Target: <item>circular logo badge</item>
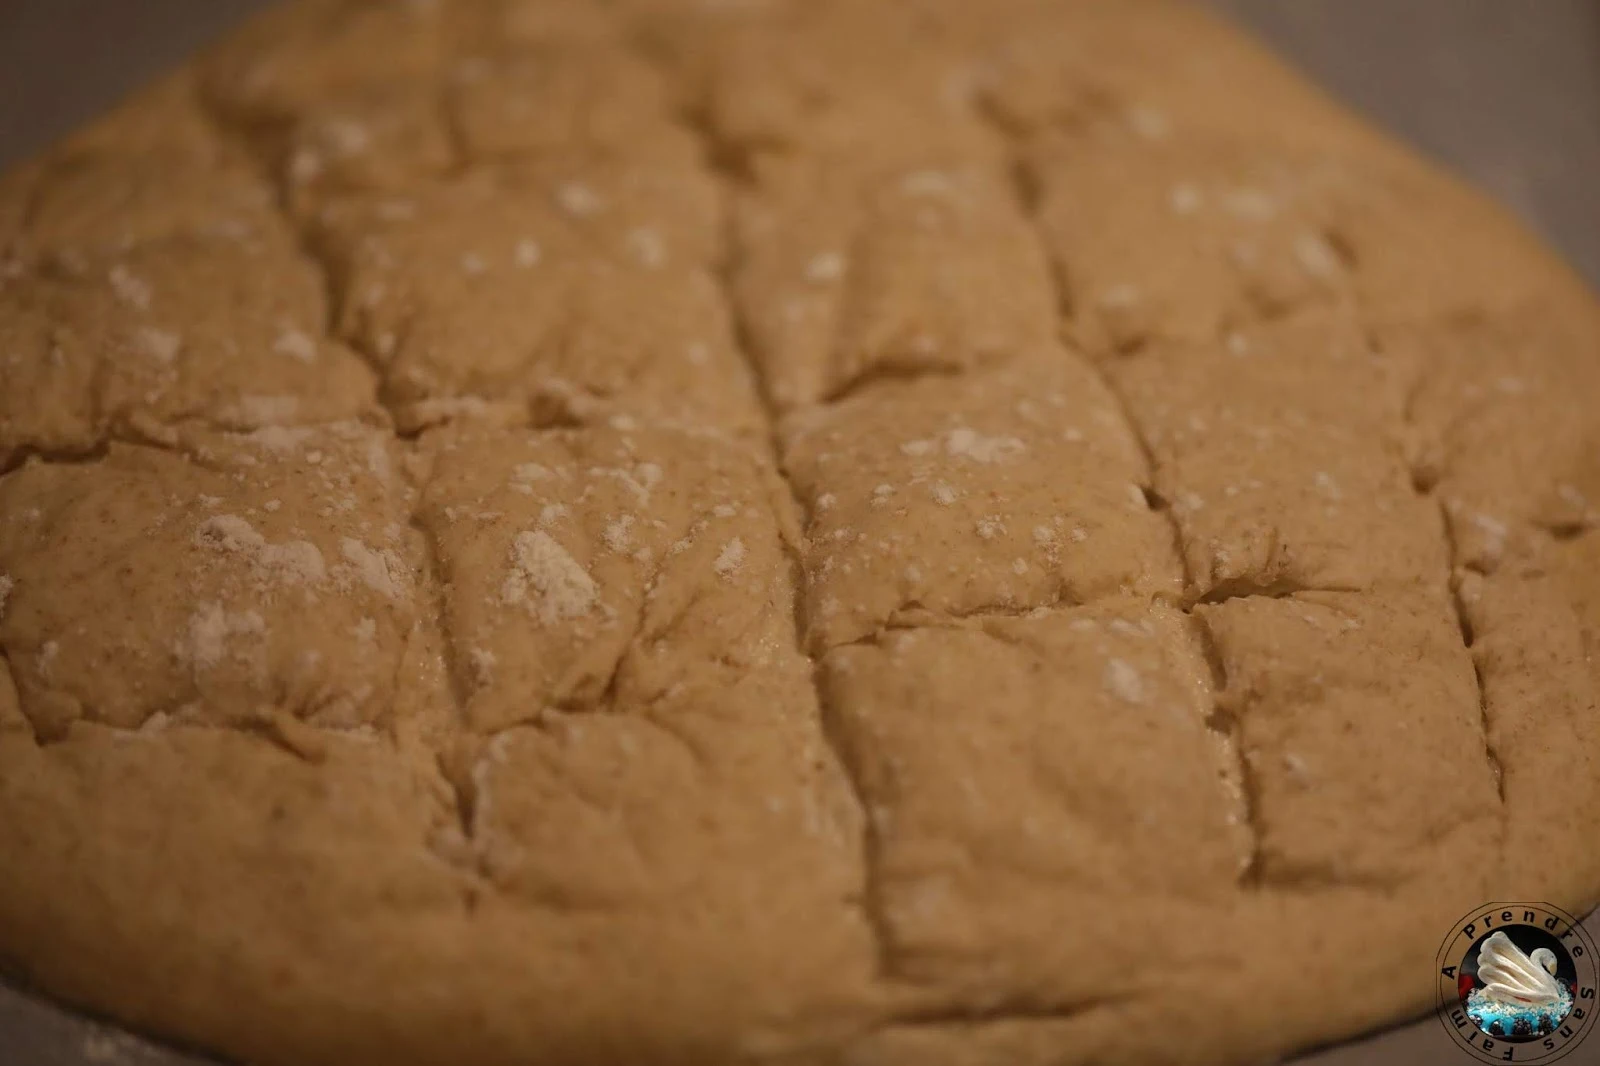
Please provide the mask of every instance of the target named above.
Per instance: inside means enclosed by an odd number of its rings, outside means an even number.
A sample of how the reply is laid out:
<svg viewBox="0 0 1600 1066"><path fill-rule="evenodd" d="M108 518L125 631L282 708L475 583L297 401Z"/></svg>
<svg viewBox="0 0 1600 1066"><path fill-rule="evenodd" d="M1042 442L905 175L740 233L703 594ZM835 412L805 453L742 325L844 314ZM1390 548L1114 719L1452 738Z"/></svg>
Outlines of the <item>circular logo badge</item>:
<svg viewBox="0 0 1600 1066"><path fill-rule="evenodd" d="M1492 903L1461 919L1441 947L1437 961L1440 1020L1457 1044L1483 1062L1540 1064L1554 1062L1578 1046L1591 1028L1600 1009L1600 954L1590 936L1572 916L1546 903Z"/></svg>

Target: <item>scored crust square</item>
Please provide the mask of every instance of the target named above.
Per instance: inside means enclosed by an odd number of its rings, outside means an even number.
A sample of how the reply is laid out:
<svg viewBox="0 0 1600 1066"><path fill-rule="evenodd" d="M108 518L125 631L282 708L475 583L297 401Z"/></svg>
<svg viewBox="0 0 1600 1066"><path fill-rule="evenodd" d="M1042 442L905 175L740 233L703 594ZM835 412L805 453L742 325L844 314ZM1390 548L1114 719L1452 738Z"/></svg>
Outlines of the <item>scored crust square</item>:
<svg viewBox="0 0 1600 1066"><path fill-rule="evenodd" d="M1108 373L1144 432L1155 466L1154 482L1180 532L1195 599L1298 588L1366 589L1380 583L1442 585L1448 573L1448 551L1437 504L1416 491L1398 431L1403 395L1356 325L1339 315L1311 314L1241 331L1221 341L1159 344L1108 366ZM1359 393L1340 384L1360 373L1377 379L1374 388Z"/></svg>
<svg viewBox="0 0 1600 1066"><path fill-rule="evenodd" d="M486 434L463 431L429 439L434 469L422 502L421 521L434 542L445 587L446 626L469 726L482 732L537 720L548 711L645 706L678 690L731 684L741 671L804 681L804 662L795 647L790 571L775 509L783 490L747 450L712 435L648 428L603 428Z"/></svg>
<svg viewBox="0 0 1600 1066"><path fill-rule="evenodd" d="M0 482L0 567L8 588L0 635L24 711L41 737L56 738L80 718L126 729L157 726L163 721L247 725L292 719L335 728L382 724L395 703L396 662L418 612L413 588L419 563L391 439L357 424L308 429L265 429L248 436L194 435L180 452L115 443L93 464L32 462Z"/></svg>
<svg viewBox="0 0 1600 1066"><path fill-rule="evenodd" d="M0 461L21 450L84 450L113 431L167 439L172 426L185 422L234 429L327 421L375 413L374 377L355 353L322 337L326 312L317 274L280 238L175 236L121 253L80 259L74 267L58 264L0 282L0 311L7 323L6 343L0 359L9 386L0 392Z"/></svg>
<svg viewBox="0 0 1600 1066"><path fill-rule="evenodd" d="M1250 844L1235 760L1225 737L1208 727L1211 678L1189 621L1172 609L1123 601L1024 618L986 618L963 624L890 631L870 641L830 651L823 661L823 700L866 806L876 860L876 890L895 972L970 985L992 1002L1033 986L1070 1001L1085 994L1062 959L1146 922L1172 897L1191 902L1227 898L1249 860ZM1092 929L1068 918L1091 899L1096 920Z"/></svg>
<svg viewBox="0 0 1600 1066"><path fill-rule="evenodd" d="M1146 503L1146 466L1112 396L1085 364L1056 349L1010 369L968 377L925 380L864 393L836 406L814 409L790 419L785 431L784 463L809 518L806 539L806 606L809 642L819 650L864 637L906 609L959 615L980 611L1021 611L1124 594L1177 597L1183 583L1170 523Z"/></svg>
<svg viewBox="0 0 1600 1066"><path fill-rule="evenodd" d="M761 183L739 201L734 291L775 402L784 409L839 397L874 378L975 369L1053 344L1057 331L1055 295L1045 254L1002 169L930 162L863 177L831 162L802 161L763 173Z"/></svg>
<svg viewBox="0 0 1600 1066"><path fill-rule="evenodd" d="M384 393L404 428L416 429L463 411L497 410L513 420L566 421L619 411L738 428L760 424L760 412L747 371L734 348L731 325L717 285L704 266L710 255L693 220L714 209L704 190L665 174L656 179L570 160L421 187L404 196L337 201L320 214L318 243L328 254L338 302L340 332L384 369Z"/></svg>
<svg viewBox="0 0 1600 1066"><path fill-rule="evenodd" d="M1258 875L1269 884L1395 884L1452 868L1463 846L1470 848L1492 833L1500 812L1495 777L1486 756L1480 699L1469 654L1447 599L1427 592L1385 594L1305 593L1283 598L1254 596L1196 608L1213 634L1223 677L1222 705L1236 724L1254 798L1260 843ZM1381 701L1383 714L1371 712L1375 699Z"/></svg>

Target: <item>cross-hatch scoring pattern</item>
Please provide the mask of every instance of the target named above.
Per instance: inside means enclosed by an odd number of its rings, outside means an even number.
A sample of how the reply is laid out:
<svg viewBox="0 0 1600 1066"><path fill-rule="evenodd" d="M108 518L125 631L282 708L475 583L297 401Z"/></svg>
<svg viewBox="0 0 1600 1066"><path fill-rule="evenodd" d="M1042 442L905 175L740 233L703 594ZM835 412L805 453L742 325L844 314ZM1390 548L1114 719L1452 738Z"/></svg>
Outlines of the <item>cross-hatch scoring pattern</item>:
<svg viewBox="0 0 1600 1066"><path fill-rule="evenodd" d="M163 721L255 731L317 763L374 729L425 784L433 850L459 868L469 909L498 894L560 911L737 907L742 886L774 891L812 918L848 901L865 913L815 935L856 964L864 931L878 962L850 979L897 988L861 1031L1025 1018L1088 1019L1139 999L1140 968L1107 996L1062 971L1078 909L1107 906L1094 936L1136 938L1150 922L1218 924L1150 957L1170 976L1228 946L1238 892L1306 896L1425 885L1461 841L1538 835L1551 807L1516 783L1565 764L1522 731L1547 709L1520 692L1532 639L1495 623L1536 610L1562 623L1543 579L1594 538L1548 536L1595 522L1571 459L1594 428L1559 402L1584 325L1541 265L1512 292L1471 247L1442 268L1417 246L1462 209L1453 190L1422 224L1415 167L1218 37L1232 80L1173 58L1170 36L1198 32L1168 9L1048 16L1021 0L981 19L953 4L707 13L512 6L482 55L443 47L496 5L329 6L224 52L199 86L201 132L157 128L192 111L185 85L94 133L30 195L13 237L33 261L0 291L39 410L0 405L7 489L50 521L49 545L16 518L0 538L0 641L19 722L53 747L81 720L152 736ZM128 585L174 626L172 655L80 629L86 605L39 591L116 564L119 522L138 537L177 537L202 576ZM138 162L169 134L200 190L191 202L141 177ZM206 299L180 332L134 322L201 275ZM1504 457L1460 429L1470 419L1523 431L1521 450ZM292 622L311 603L348 642L311 648ZM1227 102L1259 83L1289 96L1270 122ZM232 151L237 145L277 181L276 223ZM927 46L893 70L880 57L909 32ZM1492 329L1524 330L1513 352L1474 350ZM81 668L117 674L125 694L73 679ZM1556 655L1557 674L1586 692L1582 669Z"/></svg>

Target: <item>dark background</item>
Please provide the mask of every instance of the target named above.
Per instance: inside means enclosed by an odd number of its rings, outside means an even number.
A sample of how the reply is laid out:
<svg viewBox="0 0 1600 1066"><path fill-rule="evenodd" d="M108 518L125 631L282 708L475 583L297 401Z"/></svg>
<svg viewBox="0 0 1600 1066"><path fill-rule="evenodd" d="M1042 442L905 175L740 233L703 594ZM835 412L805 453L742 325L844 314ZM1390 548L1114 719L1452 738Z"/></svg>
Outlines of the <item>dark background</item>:
<svg viewBox="0 0 1600 1066"><path fill-rule="evenodd" d="M1600 287L1600 0L1208 0L1243 19L1340 96L1472 179L1530 221ZM100 110L138 82L171 65L252 10L265 6L262 0L0 0L0 166L24 157ZM25 998L0 986L0 1063L4 1066L190 1066L194 1061L158 1051L134 1039ZM1457 1066L1468 1061L1431 1018L1388 1034L1298 1060L1295 1066ZM1600 1036L1563 1058L1563 1066L1600 1065ZM1330 1009L1337 1009L1338 966L1328 968Z"/></svg>

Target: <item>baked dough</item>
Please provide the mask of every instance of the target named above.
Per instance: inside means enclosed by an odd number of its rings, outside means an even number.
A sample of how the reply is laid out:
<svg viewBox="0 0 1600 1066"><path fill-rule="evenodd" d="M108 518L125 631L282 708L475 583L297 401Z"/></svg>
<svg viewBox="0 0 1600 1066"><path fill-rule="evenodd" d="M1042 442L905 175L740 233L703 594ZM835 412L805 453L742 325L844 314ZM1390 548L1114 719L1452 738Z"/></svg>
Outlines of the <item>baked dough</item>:
<svg viewBox="0 0 1600 1066"><path fill-rule="evenodd" d="M1579 913L1600 899L1600 311L1588 289L1494 208L1334 107L1233 32L1188 7L1154 0L302 0L269 14L0 184L0 954L32 986L154 1032L259 1064L743 1064L855 1066L1254 1062L1392 1022L1428 1007L1439 937L1485 899L1542 899Z"/></svg>

